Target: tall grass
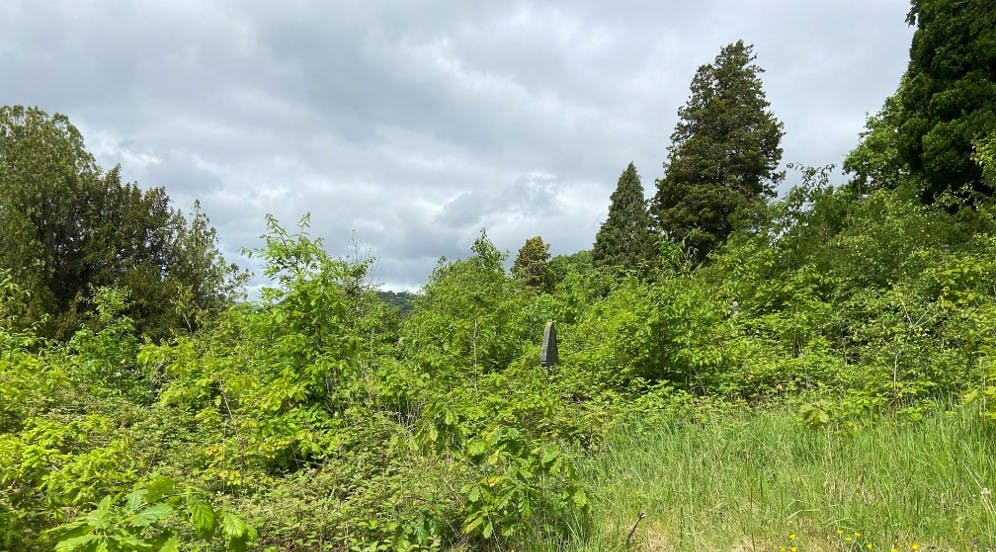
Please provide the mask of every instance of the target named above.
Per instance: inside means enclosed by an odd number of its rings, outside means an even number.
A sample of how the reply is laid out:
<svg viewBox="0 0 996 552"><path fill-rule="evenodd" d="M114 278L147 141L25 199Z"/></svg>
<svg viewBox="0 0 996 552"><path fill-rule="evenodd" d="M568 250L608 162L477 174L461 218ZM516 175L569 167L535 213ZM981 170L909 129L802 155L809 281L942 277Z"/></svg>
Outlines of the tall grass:
<svg viewBox="0 0 996 552"><path fill-rule="evenodd" d="M992 431L966 407L948 411L940 410L917 423L893 414L868 419L854 426L815 429L802 426L793 411L781 410L744 413L737 416L720 415L658 427L629 423L613 434L604 449L592 457L582 469L595 497L589 518L576 520L572 543L535 543L539 549L625 550L628 535L641 512L647 513L629 540L633 550L857 550L973 550L996 546L996 514L990 489L996 488L996 440Z"/></svg>

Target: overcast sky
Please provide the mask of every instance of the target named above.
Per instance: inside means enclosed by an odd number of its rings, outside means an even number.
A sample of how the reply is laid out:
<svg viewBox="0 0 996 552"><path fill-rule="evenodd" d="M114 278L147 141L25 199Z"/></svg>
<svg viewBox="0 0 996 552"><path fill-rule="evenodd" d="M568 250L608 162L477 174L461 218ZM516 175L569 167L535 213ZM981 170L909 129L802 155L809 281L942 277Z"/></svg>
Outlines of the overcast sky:
<svg viewBox="0 0 996 552"><path fill-rule="evenodd" d="M906 0L722 0L633 2L299 1L26 2L6 0L0 4L0 103L32 105L69 115L104 168L121 164L125 178L145 186L162 186L185 211L197 197L220 234L225 255L259 272L240 255L241 247L258 245L268 212L290 226L310 211L313 231L334 255L353 255L353 242L377 258L373 276L389 289L419 288L440 256L462 258L483 226L497 246L514 254L528 237L541 234L556 255L590 248L620 173L633 160L649 197L662 174L671 132L697 66L712 61L722 46L741 38L755 46L771 108L785 126L783 163L838 164L855 143L867 113L877 111L904 71L912 32L905 22Z"/></svg>

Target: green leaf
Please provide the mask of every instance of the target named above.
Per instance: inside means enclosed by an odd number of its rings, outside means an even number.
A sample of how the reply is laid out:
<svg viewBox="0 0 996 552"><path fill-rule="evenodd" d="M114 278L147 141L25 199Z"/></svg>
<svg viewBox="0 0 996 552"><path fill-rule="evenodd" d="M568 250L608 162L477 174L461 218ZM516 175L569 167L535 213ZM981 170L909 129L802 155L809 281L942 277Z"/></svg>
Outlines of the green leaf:
<svg viewBox="0 0 996 552"><path fill-rule="evenodd" d="M160 503L149 507L135 514L129 524L131 527L147 527L169 516L173 512L173 508L168 504L164 503Z"/></svg>
<svg viewBox="0 0 996 552"><path fill-rule="evenodd" d="M198 499L191 499L188 503L188 509L190 516L190 520L194 525L197 536L201 538L206 538L210 536L214 533L216 526L216 515L210 505L203 501Z"/></svg>
<svg viewBox="0 0 996 552"><path fill-rule="evenodd" d="M127 503L129 511L133 512L138 510L146 502L145 498L148 493L148 491L144 489L138 489L127 495Z"/></svg>
<svg viewBox="0 0 996 552"><path fill-rule="evenodd" d="M589 503L586 493L581 488L573 493L572 499L576 507L580 509L583 509L587 507Z"/></svg>
<svg viewBox="0 0 996 552"><path fill-rule="evenodd" d="M224 511L221 515L221 529L224 537L230 539L236 539L242 537L246 531L246 526L242 520L230 512Z"/></svg>
<svg viewBox="0 0 996 552"><path fill-rule="evenodd" d="M151 550L152 546L148 543L139 539L133 535L127 534L120 534L112 538L119 550L139 551L140 550Z"/></svg>
<svg viewBox="0 0 996 552"><path fill-rule="evenodd" d="M159 501L162 497L175 493L175 483L173 479L168 477L159 477L152 481L146 488L148 492L146 499L150 504Z"/></svg>
<svg viewBox="0 0 996 552"><path fill-rule="evenodd" d="M158 552L179 552L179 542L175 536L171 536L159 547Z"/></svg>
<svg viewBox="0 0 996 552"><path fill-rule="evenodd" d="M80 549L86 544L98 539L99 535L91 533L85 535L73 537L59 541L55 547L56 552L71 552Z"/></svg>
<svg viewBox="0 0 996 552"><path fill-rule="evenodd" d="M470 535L474 533L484 522L485 518L478 513L469 519L464 528L464 534Z"/></svg>
<svg viewBox="0 0 996 552"><path fill-rule="evenodd" d="M548 466L558 459L561 455L560 451L554 448L550 447L551 448L546 448L542 451L541 462L544 466Z"/></svg>
<svg viewBox="0 0 996 552"><path fill-rule="evenodd" d="M96 509L87 514L86 519L90 526L99 529L106 529L110 527L111 523L111 518L112 496L105 496L101 501Z"/></svg>

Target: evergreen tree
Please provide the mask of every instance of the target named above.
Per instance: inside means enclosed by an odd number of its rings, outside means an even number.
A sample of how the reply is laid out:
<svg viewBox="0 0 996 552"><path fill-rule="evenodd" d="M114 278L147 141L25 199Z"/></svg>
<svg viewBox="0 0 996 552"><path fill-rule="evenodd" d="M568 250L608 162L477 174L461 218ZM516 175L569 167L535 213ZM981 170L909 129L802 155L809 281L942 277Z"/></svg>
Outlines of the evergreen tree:
<svg viewBox="0 0 996 552"><path fill-rule="evenodd" d="M996 131L996 8L991 0L914 0L907 21L918 26L910 47L910 61L898 94L901 109L899 124L899 152L913 172L924 177L923 200L930 202L945 190L957 190L966 185L978 192L991 195L993 190L982 178L981 168L971 159L973 144Z"/></svg>
<svg viewBox="0 0 996 552"><path fill-rule="evenodd" d="M549 265L550 257L549 249L551 245L544 242L540 236L535 236L526 240L525 244L520 249L512 267L512 276L527 286L542 292L551 292L555 284L555 276Z"/></svg>
<svg viewBox="0 0 996 552"><path fill-rule="evenodd" d="M597 233L592 253L593 261L596 266L635 269L646 259L653 246L650 229L651 223L647 209L642 184L634 164L630 163L618 180L616 189L611 196L608 217Z"/></svg>
<svg viewBox="0 0 996 552"><path fill-rule="evenodd" d="M49 334L65 338L77 328L95 288L105 286L123 287L131 299L128 314L145 334L158 339L179 328L193 330L200 314L221 309L236 295L244 278L235 265L227 264L217 249L216 234L198 208L190 221L172 207L163 187L144 190L131 183L122 183L119 168L104 172L85 148L81 134L63 114L49 115L40 109L4 105L0 109L0 270L8 270L20 286L31 293L31 317L49 316Z"/></svg>
<svg viewBox="0 0 996 552"><path fill-rule="evenodd" d="M779 144L784 133L783 126L769 109L759 75L764 70L752 62L756 59L752 46L739 41L723 48L713 63L700 66L692 81L690 100L678 111L679 121L671 138L665 177L657 182L657 191L651 208L658 230L676 240L683 241L702 259L728 236L733 228L731 217L737 210L774 193L774 186L784 177L784 173L775 171L783 154Z"/></svg>

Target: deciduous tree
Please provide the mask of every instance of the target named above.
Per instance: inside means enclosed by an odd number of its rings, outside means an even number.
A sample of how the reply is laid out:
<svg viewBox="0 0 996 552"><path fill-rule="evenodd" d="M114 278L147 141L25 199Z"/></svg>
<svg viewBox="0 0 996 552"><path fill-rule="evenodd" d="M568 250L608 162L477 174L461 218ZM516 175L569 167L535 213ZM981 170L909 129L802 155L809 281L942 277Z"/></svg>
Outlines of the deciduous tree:
<svg viewBox="0 0 996 552"><path fill-rule="evenodd" d="M908 173L907 165L900 156L898 144L898 129L900 110L897 98L890 95L877 115L868 117L865 130L861 134L859 143L846 157L843 164L844 171L853 174L850 183L859 193L866 193L875 189L892 189L898 187Z"/></svg>

